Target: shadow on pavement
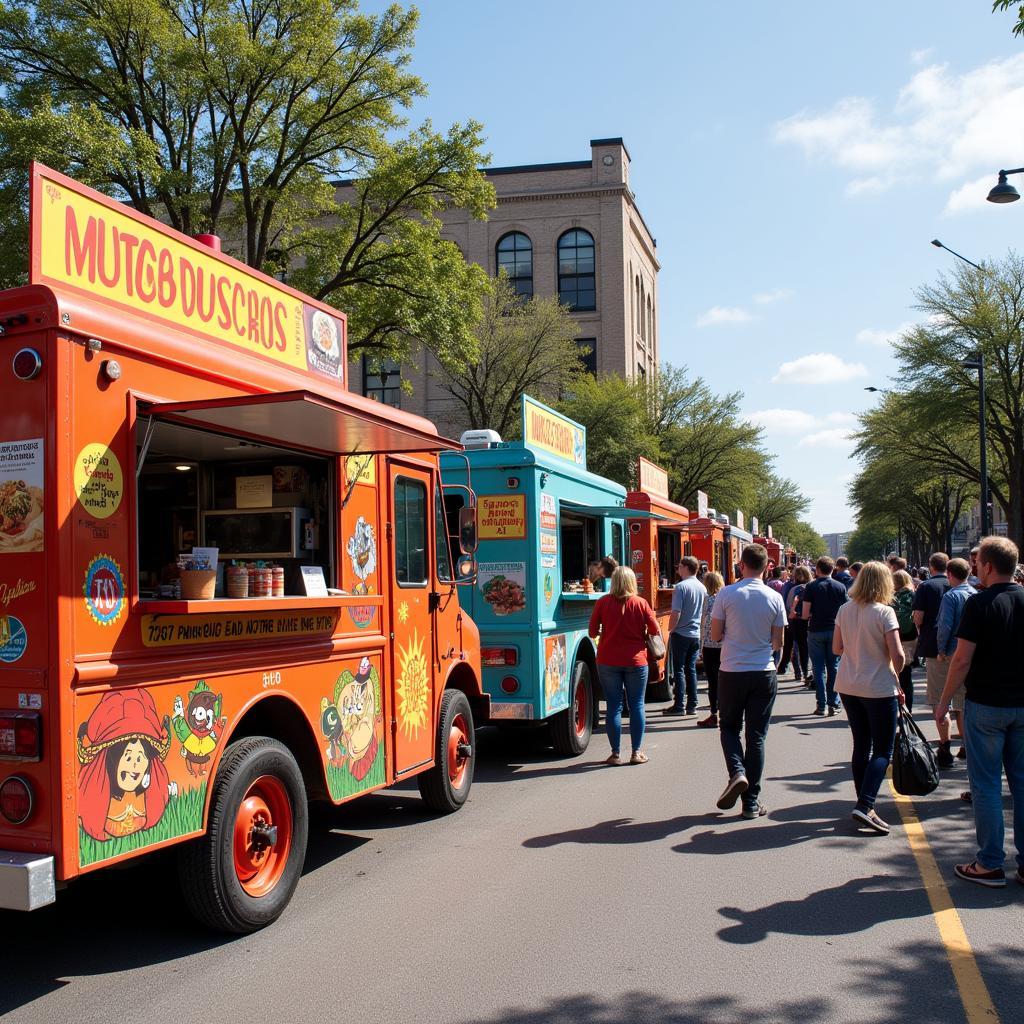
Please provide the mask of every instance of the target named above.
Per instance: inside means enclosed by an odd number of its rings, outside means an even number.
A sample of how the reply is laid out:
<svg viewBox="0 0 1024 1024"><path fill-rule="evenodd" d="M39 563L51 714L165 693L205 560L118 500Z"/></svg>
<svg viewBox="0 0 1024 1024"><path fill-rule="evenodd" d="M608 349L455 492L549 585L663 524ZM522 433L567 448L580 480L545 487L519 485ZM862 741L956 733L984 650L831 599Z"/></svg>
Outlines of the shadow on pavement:
<svg viewBox="0 0 1024 1024"><path fill-rule="evenodd" d="M767 782L782 782L787 789L800 793L816 794L834 791L846 785L852 790L852 779L848 763L828 765L818 771L794 775L768 776Z"/></svg>
<svg viewBox="0 0 1024 1024"><path fill-rule="evenodd" d="M699 815L684 815L661 821L636 822L630 818L611 819L588 827L529 838L522 842L522 846L529 849L542 849L564 844L607 844L611 845L635 843L645 843L659 841L698 825L707 823L710 818L722 817L721 812L717 811Z"/></svg>

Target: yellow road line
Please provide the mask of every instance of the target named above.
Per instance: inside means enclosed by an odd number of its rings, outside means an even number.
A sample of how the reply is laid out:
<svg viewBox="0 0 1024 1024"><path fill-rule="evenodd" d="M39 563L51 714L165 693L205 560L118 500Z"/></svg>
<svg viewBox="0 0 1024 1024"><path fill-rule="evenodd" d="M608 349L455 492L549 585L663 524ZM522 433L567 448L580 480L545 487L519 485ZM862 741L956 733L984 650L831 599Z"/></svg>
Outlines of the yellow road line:
<svg viewBox="0 0 1024 1024"><path fill-rule="evenodd" d="M925 887L940 936L948 957L964 1008L968 1024L998 1024L999 1018L981 973L961 920L937 863L911 799L896 792L890 778L889 782L902 820L907 837Z"/></svg>

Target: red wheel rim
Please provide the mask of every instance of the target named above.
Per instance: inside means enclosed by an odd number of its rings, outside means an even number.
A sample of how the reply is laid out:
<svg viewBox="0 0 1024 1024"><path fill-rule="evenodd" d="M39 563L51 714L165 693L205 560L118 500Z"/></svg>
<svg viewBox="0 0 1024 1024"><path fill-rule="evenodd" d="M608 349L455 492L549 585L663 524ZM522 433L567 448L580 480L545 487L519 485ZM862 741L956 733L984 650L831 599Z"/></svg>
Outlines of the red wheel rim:
<svg viewBox="0 0 1024 1024"><path fill-rule="evenodd" d="M470 743L470 736L468 723L462 714L458 714L453 719L448 738L447 749L448 769L450 784L456 789L461 788L469 766L470 756L464 752Z"/></svg>
<svg viewBox="0 0 1024 1024"><path fill-rule="evenodd" d="M292 839L293 821L292 806L284 784L275 776L266 775L258 778L251 784L239 806L234 827L233 852L236 875L244 891L252 897L265 896L276 886L283 874L288 861Z"/></svg>
<svg viewBox="0 0 1024 1024"><path fill-rule="evenodd" d="M587 688L582 677L577 682L574 699L574 723L577 736L583 736L586 732L588 727L589 705Z"/></svg>

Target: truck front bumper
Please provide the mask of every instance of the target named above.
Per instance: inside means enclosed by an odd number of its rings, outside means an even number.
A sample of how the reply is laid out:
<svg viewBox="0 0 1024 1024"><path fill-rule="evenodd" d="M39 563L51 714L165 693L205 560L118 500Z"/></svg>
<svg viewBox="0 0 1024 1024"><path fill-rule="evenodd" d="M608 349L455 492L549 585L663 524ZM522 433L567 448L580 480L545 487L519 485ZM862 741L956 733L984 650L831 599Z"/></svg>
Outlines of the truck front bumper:
<svg viewBox="0 0 1024 1024"><path fill-rule="evenodd" d="M0 909L31 911L54 902L56 897L55 862L52 856L0 850Z"/></svg>

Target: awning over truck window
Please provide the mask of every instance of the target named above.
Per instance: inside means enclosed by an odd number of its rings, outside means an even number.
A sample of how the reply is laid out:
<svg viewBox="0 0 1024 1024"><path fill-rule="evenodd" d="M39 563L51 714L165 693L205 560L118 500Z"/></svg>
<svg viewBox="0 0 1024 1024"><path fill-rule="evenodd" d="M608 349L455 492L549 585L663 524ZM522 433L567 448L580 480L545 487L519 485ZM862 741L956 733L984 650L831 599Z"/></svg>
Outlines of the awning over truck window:
<svg viewBox="0 0 1024 1024"><path fill-rule="evenodd" d="M623 506L591 506L577 505L561 502L561 510L565 512L596 517L657 520L663 520L668 518L658 513L633 509Z"/></svg>
<svg viewBox="0 0 1024 1024"><path fill-rule="evenodd" d="M288 392L174 403L139 403L139 413L157 419L282 446L339 455L437 451L446 449L461 450L460 443L433 434L429 421L354 395L345 403L302 391Z"/></svg>

